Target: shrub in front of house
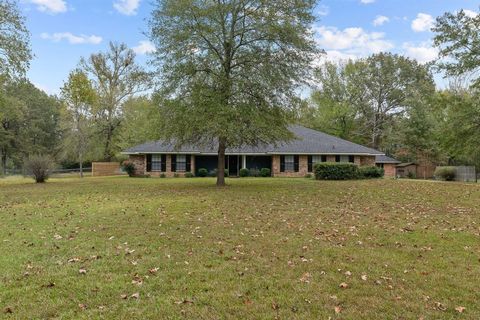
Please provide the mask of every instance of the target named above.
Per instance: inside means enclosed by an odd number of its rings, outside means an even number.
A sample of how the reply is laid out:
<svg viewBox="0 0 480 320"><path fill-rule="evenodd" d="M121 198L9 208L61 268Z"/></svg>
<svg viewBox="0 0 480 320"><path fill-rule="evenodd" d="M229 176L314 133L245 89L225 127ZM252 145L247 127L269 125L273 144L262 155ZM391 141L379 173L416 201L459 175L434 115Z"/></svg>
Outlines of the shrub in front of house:
<svg viewBox="0 0 480 320"><path fill-rule="evenodd" d="M195 177L193 173L191 172L186 172L185 175L186 178L191 178Z"/></svg>
<svg viewBox="0 0 480 320"><path fill-rule="evenodd" d="M217 169L213 169L215 170L210 171L208 175L210 177L217 177ZM228 169L224 169L224 177L229 177L229 173Z"/></svg>
<svg viewBox="0 0 480 320"><path fill-rule="evenodd" d="M160 178L166 178L166 174L165 173L161 173L160 176Z"/></svg>
<svg viewBox="0 0 480 320"><path fill-rule="evenodd" d="M200 168L198 171L198 176L201 177L207 177L208 175L208 170L204 168Z"/></svg>
<svg viewBox="0 0 480 320"><path fill-rule="evenodd" d="M240 168L239 175L241 177L248 177L250 173L248 169L244 168L242 168L241 170Z"/></svg>
<svg viewBox="0 0 480 320"><path fill-rule="evenodd" d="M252 177L260 177L261 175L261 171L256 168L253 168L249 169L249 176Z"/></svg>
<svg viewBox="0 0 480 320"><path fill-rule="evenodd" d="M268 168L262 168L260 171L260 176L263 177L271 177L271 170Z"/></svg>
<svg viewBox="0 0 480 320"><path fill-rule="evenodd" d="M315 164L314 169L315 178L318 180L350 180L359 178L358 166L352 163L342 163L328 162L319 163Z"/></svg>
<svg viewBox="0 0 480 320"><path fill-rule="evenodd" d="M130 161L124 161L122 164L122 169L131 177L135 176L135 165Z"/></svg>
<svg viewBox="0 0 480 320"><path fill-rule="evenodd" d="M384 175L384 169L379 167L373 166L363 166L365 167L360 167L358 168L358 172L359 178L367 179L382 178Z"/></svg>
<svg viewBox="0 0 480 320"><path fill-rule="evenodd" d="M445 166L443 167L437 167L434 173L435 178L439 180L448 181L452 181L455 179L456 175L456 168L454 167Z"/></svg>
<svg viewBox="0 0 480 320"><path fill-rule="evenodd" d="M47 181L52 170L54 166L53 161L49 156L45 155L35 155L28 158L25 162L25 168L28 173L32 176L37 183L43 183Z"/></svg>

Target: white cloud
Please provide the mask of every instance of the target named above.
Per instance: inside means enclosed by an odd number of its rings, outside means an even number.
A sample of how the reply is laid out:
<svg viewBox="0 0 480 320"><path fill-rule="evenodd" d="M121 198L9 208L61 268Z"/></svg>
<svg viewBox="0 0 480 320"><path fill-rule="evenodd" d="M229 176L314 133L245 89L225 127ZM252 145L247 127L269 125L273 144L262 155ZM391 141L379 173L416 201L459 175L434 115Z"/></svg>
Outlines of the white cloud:
<svg viewBox="0 0 480 320"><path fill-rule="evenodd" d="M113 7L119 12L122 14L127 15L135 15L137 14L137 10L140 4L140 0L118 0L113 3Z"/></svg>
<svg viewBox="0 0 480 320"><path fill-rule="evenodd" d="M103 41L102 37L94 35L87 36L87 35L80 34L82 35L75 35L69 32L66 32L62 33L52 33L54 34L42 33L40 38L50 40L54 42L59 42L63 40L67 40L70 44L99 44Z"/></svg>
<svg viewBox="0 0 480 320"><path fill-rule="evenodd" d="M155 50L156 49L152 42L148 41L140 41L138 45L138 46L131 48L133 49L135 53L143 55L146 54L153 53Z"/></svg>
<svg viewBox="0 0 480 320"><path fill-rule="evenodd" d="M370 4L375 2L375 0L361 0L360 2L363 4Z"/></svg>
<svg viewBox="0 0 480 320"><path fill-rule="evenodd" d="M334 27L326 27L322 26L315 29L316 35L316 40L319 46L326 51L336 57L341 57L341 56L349 58L358 57L363 57L372 54L390 50L394 47L393 43L385 39L385 34L380 32L373 32L369 33L358 27L354 28L347 28L343 30L340 30Z"/></svg>
<svg viewBox="0 0 480 320"><path fill-rule="evenodd" d="M373 25L376 26L381 26L386 23L390 21L391 20L387 17L382 15L378 15L373 22Z"/></svg>
<svg viewBox="0 0 480 320"><path fill-rule="evenodd" d="M466 16L470 18L474 18L478 16L479 13L476 12L471 10L466 9L464 10L463 10Z"/></svg>
<svg viewBox="0 0 480 320"><path fill-rule="evenodd" d="M430 31L430 30L434 25L435 21L433 17L431 15L423 13L419 13L416 19L412 21L411 27L413 31L417 32L421 32Z"/></svg>
<svg viewBox="0 0 480 320"><path fill-rule="evenodd" d="M63 0L29 0L29 1L37 6L37 9L43 12L54 13L52 14L66 12L67 10L67 6L65 1Z"/></svg>
<svg viewBox="0 0 480 320"><path fill-rule="evenodd" d="M404 43L403 48L406 56L416 60L420 63L427 63L433 61L438 58L438 49L433 47L428 43L423 43L417 46L411 43Z"/></svg>

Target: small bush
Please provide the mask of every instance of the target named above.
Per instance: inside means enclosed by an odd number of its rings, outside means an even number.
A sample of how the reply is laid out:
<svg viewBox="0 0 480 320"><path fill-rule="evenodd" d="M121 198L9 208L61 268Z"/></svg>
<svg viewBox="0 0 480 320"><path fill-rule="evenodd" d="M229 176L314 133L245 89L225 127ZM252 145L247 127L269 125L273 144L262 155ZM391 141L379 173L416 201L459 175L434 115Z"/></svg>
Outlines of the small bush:
<svg viewBox="0 0 480 320"><path fill-rule="evenodd" d="M384 169L379 167L373 166L365 166L363 167L359 167L358 170L359 178L369 179L376 178L382 178L384 175Z"/></svg>
<svg viewBox="0 0 480 320"><path fill-rule="evenodd" d="M259 171L257 168L252 168L250 169L249 170L249 176L254 177L260 177L261 175L260 169Z"/></svg>
<svg viewBox="0 0 480 320"><path fill-rule="evenodd" d="M440 180L447 181L452 181L455 179L456 175L456 168L454 167L437 167L434 173L435 178Z"/></svg>
<svg viewBox="0 0 480 320"><path fill-rule="evenodd" d="M248 177L250 173L248 169L244 168L242 168L241 170L240 168L239 175L241 177Z"/></svg>
<svg viewBox="0 0 480 320"><path fill-rule="evenodd" d="M271 170L268 168L262 168L260 171L260 176L263 177L271 177Z"/></svg>
<svg viewBox="0 0 480 320"><path fill-rule="evenodd" d="M309 179L313 178L312 177L312 174L311 173L307 173L304 177L304 178Z"/></svg>
<svg viewBox="0 0 480 320"><path fill-rule="evenodd" d="M193 178L194 176L195 175L191 172L186 172L185 175L186 178Z"/></svg>
<svg viewBox="0 0 480 320"><path fill-rule="evenodd" d="M181 176L177 173L174 173L173 177L175 178L179 178Z"/></svg>
<svg viewBox="0 0 480 320"><path fill-rule="evenodd" d="M198 176L201 177L207 177L208 175L208 170L204 168L200 168L198 171Z"/></svg>
<svg viewBox="0 0 480 320"><path fill-rule="evenodd" d="M134 166L133 162L128 161L124 161L122 164L122 167L125 172L131 177L135 176L135 164Z"/></svg>
<svg viewBox="0 0 480 320"><path fill-rule="evenodd" d="M356 179L359 177L357 164L349 163L342 163L326 162L321 163L317 163L314 167L315 177L318 180L349 180Z"/></svg>
<svg viewBox="0 0 480 320"><path fill-rule="evenodd" d="M217 177L217 169L215 169L211 171L210 172L208 176L211 177ZM224 175L225 177L229 177L229 173L228 169L224 169Z"/></svg>
<svg viewBox="0 0 480 320"><path fill-rule="evenodd" d="M410 170L407 174L407 178L410 179L416 179L416 173L415 173L411 171Z"/></svg>
<svg viewBox="0 0 480 320"><path fill-rule="evenodd" d="M166 174L165 173L161 173L160 176L160 178L166 178Z"/></svg>
<svg viewBox="0 0 480 320"><path fill-rule="evenodd" d="M30 175L35 179L36 183L43 183L47 181L52 170L54 165L52 160L49 156L43 155L36 155L28 158L25 162L25 168Z"/></svg>

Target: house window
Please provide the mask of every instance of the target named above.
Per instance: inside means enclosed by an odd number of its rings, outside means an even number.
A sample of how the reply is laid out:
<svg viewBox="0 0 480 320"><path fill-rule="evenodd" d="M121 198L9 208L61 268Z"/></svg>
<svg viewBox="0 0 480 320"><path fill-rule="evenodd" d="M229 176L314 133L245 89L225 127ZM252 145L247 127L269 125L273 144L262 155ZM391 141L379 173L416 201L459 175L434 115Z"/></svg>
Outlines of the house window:
<svg viewBox="0 0 480 320"><path fill-rule="evenodd" d="M342 155L339 157L339 161L336 162L352 162L354 162L350 160L352 160L352 157L348 155Z"/></svg>
<svg viewBox="0 0 480 320"><path fill-rule="evenodd" d="M152 154L151 171L161 171L162 169L162 155L160 155L154 154L153 156Z"/></svg>
<svg viewBox="0 0 480 320"><path fill-rule="evenodd" d="M176 171L181 172L187 171L186 170L186 155L177 155L176 158Z"/></svg>
<svg viewBox="0 0 480 320"><path fill-rule="evenodd" d="M285 158L285 171L295 171L295 157L292 155L286 155Z"/></svg>
<svg viewBox="0 0 480 320"><path fill-rule="evenodd" d="M312 157L312 163L315 164L317 163L326 162L325 156L315 155L313 156Z"/></svg>

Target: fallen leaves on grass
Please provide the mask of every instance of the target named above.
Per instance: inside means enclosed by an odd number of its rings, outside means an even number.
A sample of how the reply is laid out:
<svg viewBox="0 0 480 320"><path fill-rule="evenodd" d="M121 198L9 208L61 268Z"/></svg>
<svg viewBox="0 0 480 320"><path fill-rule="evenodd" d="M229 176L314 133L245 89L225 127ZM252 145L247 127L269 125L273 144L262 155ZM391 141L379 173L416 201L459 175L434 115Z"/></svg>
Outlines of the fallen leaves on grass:
<svg viewBox="0 0 480 320"><path fill-rule="evenodd" d="M13 313L13 309L11 307L7 307L4 309L4 313L8 314L12 314Z"/></svg>
<svg viewBox="0 0 480 320"><path fill-rule="evenodd" d="M339 285L340 288L345 289L349 287L349 285L347 283L343 282Z"/></svg>
<svg viewBox="0 0 480 320"><path fill-rule="evenodd" d="M462 313L464 312L466 308L461 306L456 307L455 309L458 313Z"/></svg>
<svg viewBox="0 0 480 320"><path fill-rule="evenodd" d="M175 301L175 304L179 305L184 304L193 304L195 303L191 300L187 299L183 299L181 300Z"/></svg>
<svg viewBox="0 0 480 320"><path fill-rule="evenodd" d="M83 269L79 269L79 273L83 275L85 275L87 272L87 270L82 268Z"/></svg>
<svg viewBox="0 0 480 320"><path fill-rule="evenodd" d="M342 310L343 309L339 306L335 306L334 310L336 314L340 314Z"/></svg>
<svg viewBox="0 0 480 320"><path fill-rule="evenodd" d="M78 303L79 308L82 310L86 310L87 309L87 305L85 304L80 303L79 305Z"/></svg>
<svg viewBox="0 0 480 320"><path fill-rule="evenodd" d="M304 273L300 279L301 282L306 283L310 283L312 279L312 275L311 274L307 272L308 273Z"/></svg>

